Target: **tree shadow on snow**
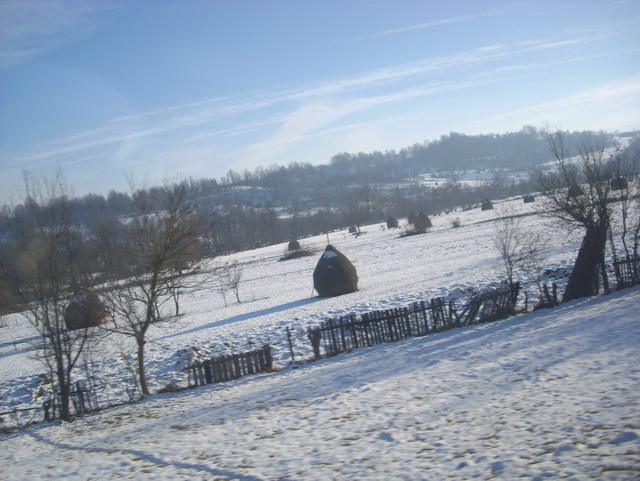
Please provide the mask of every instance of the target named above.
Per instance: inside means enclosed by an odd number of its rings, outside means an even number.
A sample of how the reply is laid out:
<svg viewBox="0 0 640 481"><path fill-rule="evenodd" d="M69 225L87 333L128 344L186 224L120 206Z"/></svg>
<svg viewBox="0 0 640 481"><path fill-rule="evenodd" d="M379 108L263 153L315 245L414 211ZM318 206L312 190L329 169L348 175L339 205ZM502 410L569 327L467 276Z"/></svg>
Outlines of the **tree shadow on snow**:
<svg viewBox="0 0 640 481"><path fill-rule="evenodd" d="M218 320L207 324L202 325L186 330L164 336L158 339L166 339L194 333L225 325L248 320L271 314L272 314L303 306L323 300L323 298L317 297L305 299L294 301L276 306L247 313L241 314L225 319Z"/></svg>

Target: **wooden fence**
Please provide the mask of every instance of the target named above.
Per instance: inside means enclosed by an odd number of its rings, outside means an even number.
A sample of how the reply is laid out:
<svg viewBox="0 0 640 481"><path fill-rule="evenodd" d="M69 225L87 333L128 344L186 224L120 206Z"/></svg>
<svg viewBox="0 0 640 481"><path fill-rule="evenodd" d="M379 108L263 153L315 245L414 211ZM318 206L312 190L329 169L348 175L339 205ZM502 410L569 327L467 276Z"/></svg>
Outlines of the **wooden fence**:
<svg viewBox="0 0 640 481"><path fill-rule="evenodd" d="M614 266L618 287L627 287L640 284L640 257L631 257L614 262Z"/></svg>
<svg viewBox="0 0 640 481"><path fill-rule="evenodd" d="M96 397L95 392L84 384L78 381L74 385L75 389L70 390L70 403L69 407L72 415L76 416L80 416L90 412L97 411L99 407ZM59 418L61 413L59 395L60 394L56 393L43 403L44 421L52 421Z"/></svg>
<svg viewBox="0 0 640 481"><path fill-rule="evenodd" d="M395 341L409 337L420 336L453 328L498 319L513 313L519 290L519 284L510 287L506 286L474 296L461 309L456 308L455 301L446 301L442 298L436 298L426 302L422 301L407 307L362 314L359 320L355 314L327 320L318 327L308 329L307 333L316 359L327 357L361 347L367 347L383 343Z"/></svg>
<svg viewBox="0 0 640 481"><path fill-rule="evenodd" d="M186 368L189 375L189 387L195 387L211 383L230 381L244 376L261 372L266 372L272 369L273 360L270 345L264 345L261 349L243 353L216 357L203 361L192 363Z"/></svg>

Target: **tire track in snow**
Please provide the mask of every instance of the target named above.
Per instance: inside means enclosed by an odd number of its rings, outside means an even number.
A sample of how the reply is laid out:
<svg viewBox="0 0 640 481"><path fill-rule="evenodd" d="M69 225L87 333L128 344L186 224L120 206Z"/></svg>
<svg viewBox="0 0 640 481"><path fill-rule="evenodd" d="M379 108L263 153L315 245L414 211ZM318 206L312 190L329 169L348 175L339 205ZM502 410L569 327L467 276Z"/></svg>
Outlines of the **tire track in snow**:
<svg viewBox="0 0 640 481"><path fill-rule="evenodd" d="M257 476L241 474L228 470L211 468L203 464L187 463L170 461L166 461L155 455L134 449L114 448L107 448L76 446L71 444L53 441L48 439L36 433L28 433L29 436L38 441L60 449L75 451L82 451L90 453L96 453L111 454L116 453L134 456L154 464L161 466L168 466L176 468L189 469L200 471L208 474L227 477L231 480L238 481L268 481Z"/></svg>

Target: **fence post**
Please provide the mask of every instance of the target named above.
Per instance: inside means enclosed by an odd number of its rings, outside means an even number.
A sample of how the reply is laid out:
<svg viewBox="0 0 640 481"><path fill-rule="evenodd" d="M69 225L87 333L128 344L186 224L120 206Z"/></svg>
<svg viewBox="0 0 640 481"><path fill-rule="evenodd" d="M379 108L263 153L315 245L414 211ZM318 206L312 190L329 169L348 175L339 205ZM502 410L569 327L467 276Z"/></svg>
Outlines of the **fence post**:
<svg viewBox="0 0 640 481"><path fill-rule="evenodd" d="M204 383L209 383L213 382L212 371L212 361L208 361L203 364L204 374Z"/></svg>
<svg viewBox="0 0 640 481"><path fill-rule="evenodd" d="M52 419L52 413L50 413L50 409L52 404L50 399L43 403L44 415L45 422L46 421L51 421Z"/></svg>
<svg viewBox="0 0 640 481"><path fill-rule="evenodd" d="M320 347L321 335L320 328L310 328L307 332L309 340L310 340L314 354L316 360L320 359Z"/></svg>
<svg viewBox="0 0 640 481"><path fill-rule="evenodd" d="M234 355L233 358L234 367L235 371L235 376L239 378L240 377L242 376L242 372L240 364L240 356L238 355Z"/></svg>
<svg viewBox="0 0 640 481"><path fill-rule="evenodd" d="M271 370L273 366L273 357L271 351L271 346L267 344L266 343L263 347L265 359L265 367L267 370Z"/></svg>
<svg viewBox="0 0 640 481"><path fill-rule="evenodd" d="M295 362L295 357L294 353L293 348L292 338L289 326L286 327L286 331L288 342L289 348L292 362Z"/></svg>

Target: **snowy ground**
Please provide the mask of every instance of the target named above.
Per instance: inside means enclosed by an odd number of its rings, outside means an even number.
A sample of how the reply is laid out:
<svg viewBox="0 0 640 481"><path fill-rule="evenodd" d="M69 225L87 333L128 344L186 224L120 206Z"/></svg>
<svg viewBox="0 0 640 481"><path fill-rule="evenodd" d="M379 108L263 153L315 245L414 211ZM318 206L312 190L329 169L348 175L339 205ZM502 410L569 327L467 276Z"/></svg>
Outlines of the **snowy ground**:
<svg viewBox="0 0 640 481"><path fill-rule="evenodd" d="M546 266L551 270L562 269L571 265L580 243L580 231L570 235L534 213L538 203L528 204L516 200L496 203L496 210L455 212L432 218L434 226L427 234L401 238L399 229L388 230L381 224L362 228L363 234L356 237L344 231L330 234L330 241L352 261L358 270L360 291L352 294L329 299L317 298L313 292L312 272L326 242L325 236L302 240L303 246L318 250L316 255L278 263L285 250L284 244L236 254L215 260L218 265L237 260L243 267L240 305L227 294L228 307L211 285L183 296L181 318L150 330L147 359L151 385L159 388L170 382L186 385L184 366L194 347L203 355L246 351L268 342L273 346L276 365L285 366L291 361L284 328L291 326L294 337L296 359L311 358L310 345L306 337L306 328L328 318L345 314L397 307L439 296L465 296L471 291L500 281L504 278L493 243L495 223L490 221L504 214L532 214L521 218L522 228L545 233L550 240ZM34 331L20 315L5 317L9 327L1 328L0 357L0 413L16 408L41 406L43 400L37 394L42 386L38 374L47 372L36 358L32 340L36 339ZM102 404L126 400L125 387L132 377L126 365L134 363L134 347L127 338L112 336L103 342L87 362ZM463 227L453 229L452 220L460 218Z"/></svg>
<svg viewBox="0 0 640 481"><path fill-rule="evenodd" d="M433 480L504 479L637 480L640 476L640 405L639 320L640 287L605 296L576 301L551 310L543 310L500 321L364 349L293 368L178 393L153 396L140 403L107 410L69 424L42 424L2 437L3 480L47 479L88 480L134 479L247 480Z"/></svg>
<svg viewBox="0 0 640 481"><path fill-rule="evenodd" d="M238 305L229 293L226 307L221 295L209 284L199 291L185 294L182 301L183 317L150 330L147 359L152 386L161 387L169 381L186 384L183 368L194 347L204 354L246 351L267 342L274 347L275 362L282 367L291 361L285 333L287 325L293 329L296 359L311 357L310 345L306 337L306 328L333 316L404 306L412 302L450 295L460 296L504 279L492 241L495 229L493 220L502 213L519 214L534 213L537 203L524 204L519 200L495 204L497 210L456 212L432 218L434 226L427 234L402 238L398 229L386 230L382 224L361 228L365 234L355 237L344 231L330 234L330 242L343 252L356 266L360 278L358 292L332 299L320 299L313 292L312 272L326 242L325 236L302 240L302 245L317 250L316 255L278 263L285 250L284 244L241 253L214 260L218 265L237 260L244 266L240 294L242 302ZM41 405L42 399L33 395L41 388L38 374L46 372L41 363L34 358L33 340L37 339L33 330L20 315L5 317L9 327L1 328L0 357L0 412L20 407ZM103 403L122 399L125 383L131 379L127 363L133 364L133 346L128 338L112 336L87 362ZM536 215L521 217L522 228L545 232L550 244L546 266L553 270L571 265L580 241L580 232L570 235ZM453 228L451 222L457 217L463 227Z"/></svg>

